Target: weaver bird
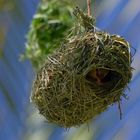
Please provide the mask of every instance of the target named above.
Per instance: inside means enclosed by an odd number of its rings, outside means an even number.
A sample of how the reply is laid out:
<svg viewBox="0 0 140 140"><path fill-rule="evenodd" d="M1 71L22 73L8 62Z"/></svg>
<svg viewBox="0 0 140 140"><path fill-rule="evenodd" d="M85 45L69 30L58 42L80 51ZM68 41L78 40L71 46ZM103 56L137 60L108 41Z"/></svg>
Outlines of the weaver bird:
<svg viewBox="0 0 140 140"><path fill-rule="evenodd" d="M100 69L94 69L89 72L88 71L87 78L92 81L94 81L92 80L97 81L95 82L99 85L103 85L105 81L103 81L105 77L109 74L109 70L105 69L98 68Z"/></svg>

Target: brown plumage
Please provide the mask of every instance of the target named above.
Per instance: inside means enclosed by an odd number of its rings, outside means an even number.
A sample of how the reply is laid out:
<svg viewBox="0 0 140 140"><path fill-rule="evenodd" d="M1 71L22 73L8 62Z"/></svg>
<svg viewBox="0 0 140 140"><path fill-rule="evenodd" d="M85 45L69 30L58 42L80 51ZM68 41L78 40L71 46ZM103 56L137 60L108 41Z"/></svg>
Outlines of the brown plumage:
<svg viewBox="0 0 140 140"><path fill-rule="evenodd" d="M106 77L109 72L109 70L103 69L94 69L92 70L87 74L88 78L93 79L91 80L95 80L98 85L103 85L104 84L103 80L105 77L105 75Z"/></svg>

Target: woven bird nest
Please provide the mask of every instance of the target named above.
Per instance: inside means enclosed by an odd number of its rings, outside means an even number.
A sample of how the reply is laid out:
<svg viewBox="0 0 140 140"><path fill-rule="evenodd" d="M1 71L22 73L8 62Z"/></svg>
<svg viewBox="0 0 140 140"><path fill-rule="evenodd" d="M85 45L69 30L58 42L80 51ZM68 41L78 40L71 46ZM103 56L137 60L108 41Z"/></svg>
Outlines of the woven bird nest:
<svg viewBox="0 0 140 140"><path fill-rule="evenodd" d="M109 106L115 103L120 101L122 96L124 95L124 90L127 86L130 81L132 75L131 70L131 63L130 46L128 42L121 37L117 35L111 35L105 32L95 30L88 28L89 29L80 32L64 41L63 45L47 58L46 62L38 72L33 87L33 91L31 99L35 104L39 110L40 114L46 117L49 122L54 123L67 128L74 126L78 126L89 121L94 118L99 114L106 110ZM80 10L77 15L84 19L80 13ZM84 23L85 27L86 26L91 24Z"/></svg>

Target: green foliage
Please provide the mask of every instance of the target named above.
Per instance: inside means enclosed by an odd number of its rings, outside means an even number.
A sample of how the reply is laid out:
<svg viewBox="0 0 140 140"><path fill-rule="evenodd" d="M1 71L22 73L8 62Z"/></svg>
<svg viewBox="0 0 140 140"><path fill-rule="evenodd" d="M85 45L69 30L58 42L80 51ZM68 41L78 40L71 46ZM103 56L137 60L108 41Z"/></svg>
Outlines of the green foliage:
<svg viewBox="0 0 140 140"><path fill-rule="evenodd" d="M30 27L30 30L27 37L28 39L26 46L26 51L23 57L26 58L30 59L34 67L37 69L41 66L45 59L47 55L51 52L56 48L59 47L61 42L65 37L67 30L71 28L72 27L72 23L73 21L71 17L72 13L72 8L71 4L67 1L66 0L62 0L61 2L57 0L52 0L48 2L42 0L39 5L37 12L34 17L32 21L32 23Z"/></svg>

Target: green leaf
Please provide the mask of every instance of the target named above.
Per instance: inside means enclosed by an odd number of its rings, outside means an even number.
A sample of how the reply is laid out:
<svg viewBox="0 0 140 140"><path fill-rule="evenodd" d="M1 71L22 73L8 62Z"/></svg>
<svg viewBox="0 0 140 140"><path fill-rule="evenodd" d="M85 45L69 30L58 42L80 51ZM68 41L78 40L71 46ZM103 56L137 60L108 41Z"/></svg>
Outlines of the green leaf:
<svg viewBox="0 0 140 140"><path fill-rule="evenodd" d="M68 30L72 27L73 21L72 16L71 18L72 12L72 8L71 3L66 0L62 0L61 2L57 0L52 0L48 2L42 0L39 5L38 9L32 21L27 37L26 49L25 54L21 57L25 58L30 59L34 67L34 68L38 69L43 63L45 60L48 54L52 52L55 48L59 47L63 39L66 35Z"/></svg>

